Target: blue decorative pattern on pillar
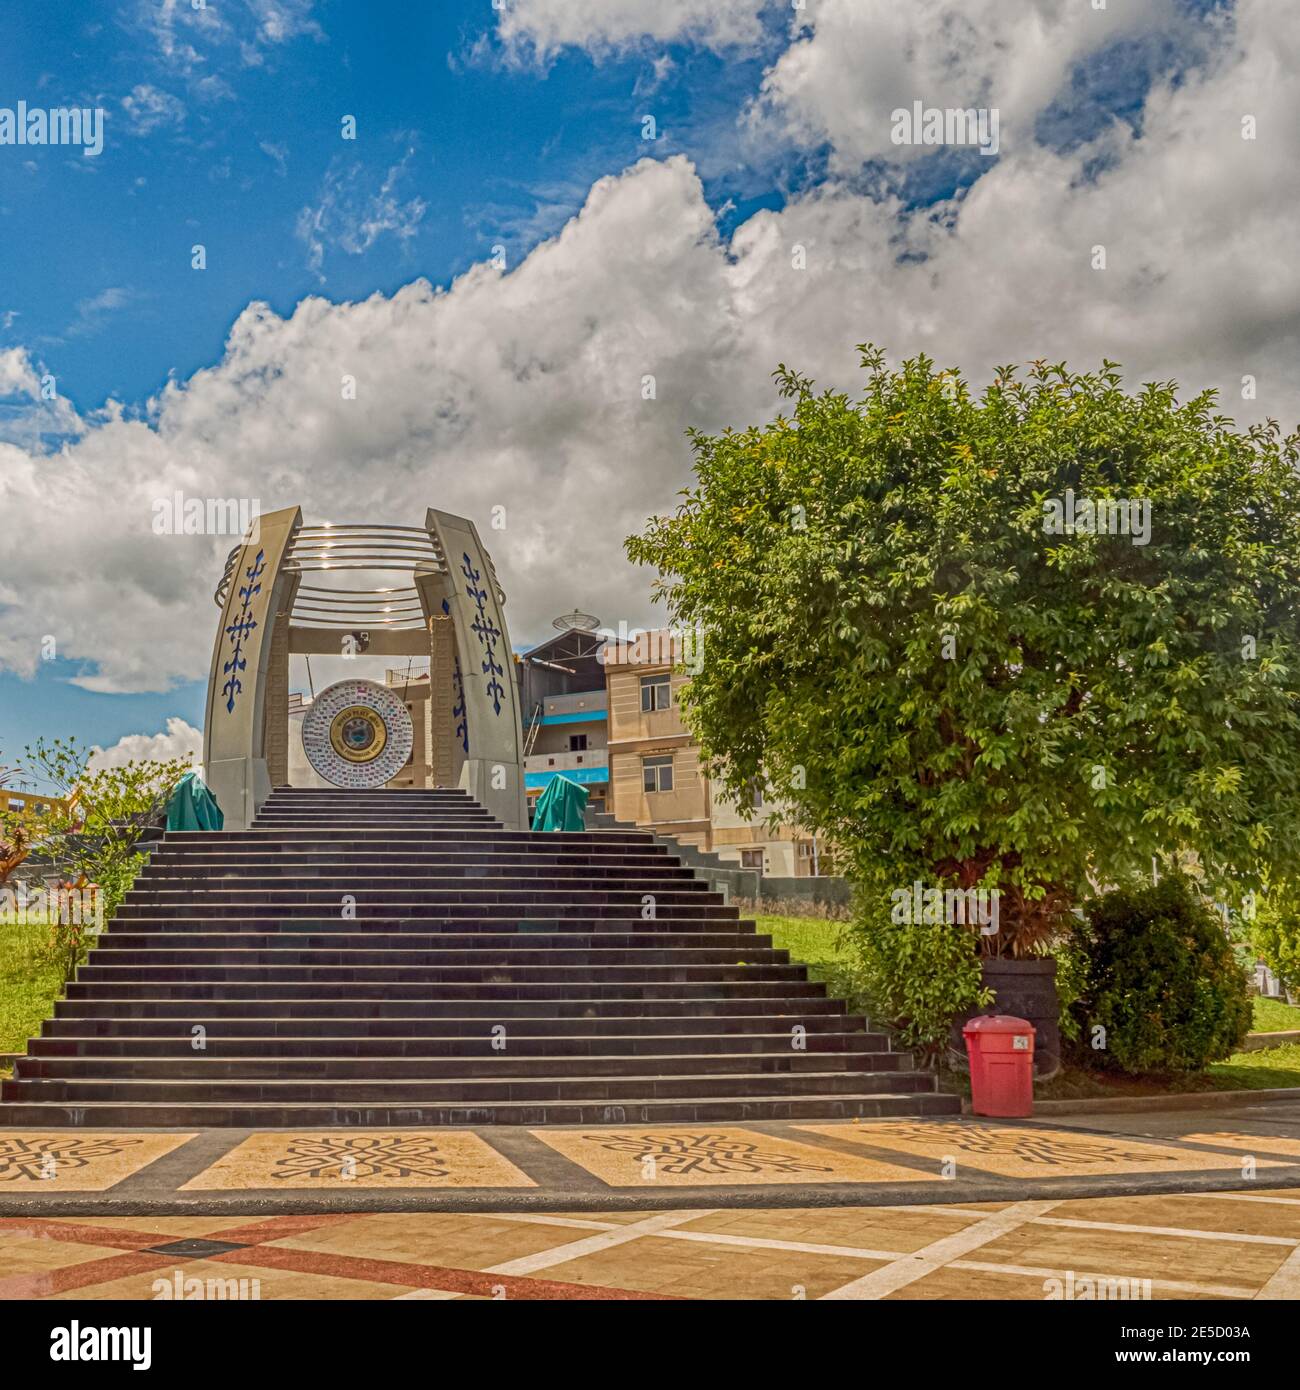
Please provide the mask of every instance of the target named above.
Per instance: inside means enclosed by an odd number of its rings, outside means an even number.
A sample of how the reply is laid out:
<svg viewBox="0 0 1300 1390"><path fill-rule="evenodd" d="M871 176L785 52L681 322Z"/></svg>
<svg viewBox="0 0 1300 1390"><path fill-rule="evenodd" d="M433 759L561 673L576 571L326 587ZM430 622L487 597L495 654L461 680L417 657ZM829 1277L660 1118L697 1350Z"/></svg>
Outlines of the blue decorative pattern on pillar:
<svg viewBox="0 0 1300 1390"><path fill-rule="evenodd" d="M475 602L478 613L470 628L478 638L484 650L484 658L481 669L487 677L486 690L493 703L494 713L499 718L501 710L501 699L506 690L498 678L506 672L497 660L496 646L502 636L501 631L492 621L486 610L487 590L481 586L481 573L473 567L468 553L462 555L462 572L467 579L466 592Z"/></svg>
<svg viewBox="0 0 1300 1390"><path fill-rule="evenodd" d="M456 697L452 712L457 719L456 732L460 739L463 751L468 757L469 749L467 714L463 680L458 653L453 650L453 686ZM444 614L450 616L450 605L448 600L444 598L441 605Z"/></svg>
<svg viewBox="0 0 1300 1390"><path fill-rule="evenodd" d="M243 689L239 673L246 669L247 662L243 654L243 643L259 625L250 612L251 601L261 590L261 578L265 571L264 551L259 550L252 565L245 570L247 583L238 590L242 605L238 618L226 627L225 633L232 646L232 657L223 665L223 672L228 678L221 692L227 696L226 707L228 714L233 713L237 696Z"/></svg>

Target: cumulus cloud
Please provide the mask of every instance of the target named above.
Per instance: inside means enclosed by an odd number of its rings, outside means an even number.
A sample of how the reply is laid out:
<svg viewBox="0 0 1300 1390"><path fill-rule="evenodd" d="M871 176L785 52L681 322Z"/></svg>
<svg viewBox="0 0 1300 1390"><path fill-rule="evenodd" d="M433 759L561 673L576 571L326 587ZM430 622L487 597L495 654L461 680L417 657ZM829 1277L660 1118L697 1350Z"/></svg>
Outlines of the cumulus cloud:
<svg viewBox="0 0 1300 1390"><path fill-rule="evenodd" d="M109 748L94 747L91 751L89 765L92 771L124 766L133 761L166 761L191 758L195 770L202 774L201 762L203 737L202 732L178 717L169 717L165 731L152 734L131 734L124 736Z"/></svg>
<svg viewBox="0 0 1300 1390"><path fill-rule="evenodd" d="M642 0L513 0L501 9L497 32L508 47L530 49L543 58L566 46L581 46L597 53L629 47L645 39L657 41L692 41L716 50L755 46L763 37L762 13L776 8L775 0L656 0L651 5Z"/></svg>
<svg viewBox="0 0 1300 1390"><path fill-rule="evenodd" d="M762 133L801 146L830 145L832 169L849 173L873 158L904 162L930 150L892 143L892 114L919 101L929 108L997 108L1004 149L1032 144L1034 122L1060 92L1073 66L1117 41L1168 29L1178 15L1172 0L1109 0L1104 10L1076 0L1027 0L1010 6L1003 0L965 0L961 5L926 3L899 4L896 0L819 0L805 12L800 34L767 73L749 117ZM1191 28L1184 15L1181 32Z"/></svg>
<svg viewBox="0 0 1300 1390"><path fill-rule="evenodd" d="M43 440L79 431L81 422L73 407L57 393L57 383L53 376L37 369L25 347L0 349L0 457L5 441L28 448L40 450ZM3 604L3 576L0 572L0 604ZM0 483L0 502L4 497L4 488ZM0 507L0 519L6 515Z"/></svg>
<svg viewBox="0 0 1300 1390"><path fill-rule="evenodd" d="M301 502L309 520L419 523L428 504L475 518L496 561L515 641L543 637L553 614L579 606L611 625L651 621L647 576L626 565L620 542L651 513L668 511L691 472L684 430L763 422L777 408L769 375L779 361L851 390L857 381L855 343L874 339L896 358L922 351L986 380L994 364L1041 358L1094 366L1104 355L1124 362L1130 382L1177 377L1187 390L1219 385L1225 411L1241 420L1300 416L1300 265L1290 256L1300 176L1290 149L1300 86L1300 30L1261 0L1240 0L1232 27L1198 69L1152 86L1138 133L1117 124L1069 151L1020 144L992 162L964 195L920 209L837 180L746 220L724 242L694 166L684 157L644 163L595 183L581 211L507 274L479 264L443 290L418 280L390 295L340 305L309 296L286 318L254 303L235 321L220 361L163 391L142 419L111 410L53 452L0 443L0 511L13 535L58 535L0 572L0 665L32 671L45 633L85 669L78 683L99 690L151 690L205 674L217 621L211 593L231 537L153 536L153 502L173 496L259 498L264 510ZM0 377L29 399L35 375L26 356L0 355ZM1242 116L1257 120L1258 139L1242 140ZM505 507L505 530L487 526L494 506ZM1244 376L1257 378L1257 399L1242 399ZM343 376L356 377L356 399L341 390Z"/></svg>

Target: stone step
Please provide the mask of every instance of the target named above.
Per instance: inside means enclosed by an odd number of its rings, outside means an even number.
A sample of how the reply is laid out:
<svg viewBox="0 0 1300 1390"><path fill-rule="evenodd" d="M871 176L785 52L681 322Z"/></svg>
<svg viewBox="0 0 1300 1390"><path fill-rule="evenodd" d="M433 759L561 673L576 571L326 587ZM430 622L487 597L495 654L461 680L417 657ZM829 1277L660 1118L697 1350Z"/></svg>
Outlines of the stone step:
<svg viewBox="0 0 1300 1390"><path fill-rule="evenodd" d="M681 1072L670 1075L649 1074L471 1077L398 1080L244 1080L162 1081L146 1078L9 1080L0 1083L0 1102L86 1103L99 1101L140 1103L301 1103L348 1107L367 1104L455 1103L460 1105L500 1101L598 1100L618 1103L626 1097L648 1096L674 1099L753 1095L763 1097L806 1093L835 1094L930 1091L935 1083L928 1073L900 1071L871 1073L825 1069L801 1072Z"/></svg>
<svg viewBox="0 0 1300 1390"><path fill-rule="evenodd" d="M431 835L428 831L378 827L365 827L346 833L305 828L267 829L254 827L246 830L218 831L167 831L161 844L168 847L277 846L281 844L316 843L327 849L337 849L341 840L370 843L465 845L469 847L493 846L526 849L530 844L559 849L580 848L599 854L605 846L643 848L654 843L648 835L635 832L542 832L499 830L488 827L441 831Z"/></svg>
<svg viewBox="0 0 1300 1390"><path fill-rule="evenodd" d="M170 863L151 863L136 880L137 890L203 891L228 887L244 890L282 891L297 886L312 889L397 886L425 890L453 886L527 888L547 885L554 889L628 884L669 886L684 891L705 887L684 866L660 865L639 869L632 875L626 867L499 864L464 867L460 873L450 873L451 866L408 866L396 870L362 864L349 871L333 866L284 866L278 874L266 866L216 866L198 871Z"/></svg>
<svg viewBox="0 0 1300 1390"><path fill-rule="evenodd" d="M528 907L551 903L627 905L642 909L644 897L652 896L656 908L671 905L723 906L722 897L700 882L656 884L652 893L641 885L620 888L602 884L558 884L548 880L521 884L462 879L380 885L364 891L359 880L344 884L345 895L372 905L391 904L402 908L413 903L443 904L516 903ZM215 881L199 895L188 889L176 889L154 884L129 890L126 901L132 905L153 905L162 908L225 904L241 907L264 905L278 911L287 905L336 905L339 894L336 888L307 881L267 887Z"/></svg>
<svg viewBox="0 0 1300 1390"><path fill-rule="evenodd" d="M269 1020L289 1026L305 1020L391 1020L428 1022L450 1018L477 1018L493 1024L523 1021L606 1024L655 1022L665 1018L707 1020L710 1031L727 1019L780 1019L783 1026L806 1025L817 1016L847 1017L845 1004L821 994L672 994L666 998L642 994L592 996L585 991L580 997L567 992L557 997L485 997L482 989L467 995L409 996L395 998L383 990L328 997L169 997L156 994L144 997L116 998L82 993L55 1002L55 1020L104 1020L119 1022L142 1020L181 1020L186 1027L222 1020Z"/></svg>
<svg viewBox="0 0 1300 1390"><path fill-rule="evenodd" d="M820 1120L961 1114L961 1097L933 1092L859 1094L815 1094L769 1097L717 1095L699 1099L626 1097L617 1102L578 1099L552 1103L530 1100L463 1104L370 1104L352 1107L345 1104L211 1103L168 1104L132 1102L0 1103L0 1125L180 1128L234 1127L238 1128L451 1127L498 1125L610 1125L680 1123L750 1123L762 1121Z"/></svg>
<svg viewBox="0 0 1300 1390"><path fill-rule="evenodd" d="M520 949L572 951L625 951L649 947L659 952L686 949L726 950L740 953L737 958L747 958L751 951L772 949L772 937L751 931L624 933L609 932L591 933L417 933L385 934L354 931L356 923L339 923L349 929L323 933L279 932L138 933L114 929L103 934L94 950L114 955L142 952L157 960L192 951L289 952L410 951L506 952Z"/></svg>
<svg viewBox="0 0 1300 1390"><path fill-rule="evenodd" d="M401 907L378 907L358 900L359 917L342 919L339 905L328 915L322 912L322 904L286 903L277 908L267 904L243 907L232 904L200 902L153 907L148 905L123 904L114 920L144 931L150 922L166 926L182 925L191 930L202 929L190 924L199 922L242 923L297 921L361 920L376 927L386 922L493 923L588 921L609 921L623 925L644 920L653 923L671 923L679 929L687 929L683 924L693 922L713 924L739 921L737 908L724 905L658 904L655 919L642 918L639 906L631 905L551 901L534 905L522 902L446 903L415 902Z"/></svg>
<svg viewBox="0 0 1300 1390"><path fill-rule="evenodd" d="M617 1034L558 1032L536 1036L511 1025L504 1037L511 1057L650 1056L689 1054L790 1052L794 1036L808 1052L890 1053L889 1040L883 1033L805 1028L804 1033L756 1031L760 1022L770 1029L771 1020L754 1020L755 1031ZM292 1036L257 1034L231 1036L228 1026L205 1038L207 1056L267 1059L268 1065L278 1058L478 1057L495 1050L503 1038L480 1020L461 1020L465 1030L455 1034L339 1035ZM179 1035L173 1025L173 1036L161 1037L117 1030L113 1036L49 1035L29 1041L29 1058L192 1058L194 1038L187 1029ZM27 1059L19 1059L26 1075Z"/></svg>
<svg viewBox="0 0 1300 1390"><path fill-rule="evenodd" d="M711 1075L782 1076L812 1072L822 1075L844 1073L873 1079L871 1089L889 1089L884 1080L913 1071L908 1054L792 1050L787 1039L785 1047L765 1051L711 1052L703 1063L698 1055L603 1053L525 1055L511 1050L497 1052L484 1042L478 1052L439 1056L355 1057L324 1055L233 1056L216 1050L172 1057L134 1055L82 1057L29 1056L19 1059L14 1068L14 1082L155 1083L166 1086L192 1083L245 1082L267 1084L302 1082L311 1084L408 1082L487 1081L495 1085L548 1079L643 1076L650 1064L658 1077L694 1076L704 1069Z"/></svg>
<svg viewBox="0 0 1300 1390"><path fill-rule="evenodd" d="M580 983L588 979L601 986L631 984L749 983L779 981L803 982L807 973L804 965L757 961L738 965L728 952L721 961L690 964L679 962L652 963L633 957L632 963L577 960L563 964L508 958L459 964L407 963L327 965L310 963L174 964L158 966L89 962L78 969L75 986L103 985L113 989L159 984L172 988L185 984L237 986L259 984L307 989L317 984L443 985L452 986L511 984L534 987ZM657 960L657 952L643 954Z"/></svg>
<svg viewBox="0 0 1300 1390"><path fill-rule="evenodd" d="M639 943L630 947L527 947L518 942L506 949L432 947L358 948L307 948L287 943L268 949L239 947L192 949L176 948L169 937L167 946L158 949L96 949L85 964L119 970L134 978L169 978L168 971L262 967L282 971L303 968L305 974L320 967L385 967L401 972L414 969L471 966L493 972L503 964L511 968L540 966L583 967L602 972L612 966L641 965L651 956L657 967L728 965L790 965L788 951L752 944L717 947L697 946L668 947ZM151 976L136 976L142 968L159 972ZM179 972L170 978L192 978Z"/></svg>
<svg viewBox="0 0 1300 1390"><path fill-rule="evenodd" d="M492 1029L500 1020L500 1010L462 1018L449 1013L438 1016L333 1017L185 1017L56 1017L45 1021L40 1041L72 1039L126 1045L132 1042L156 1041L160 1046L192 1048L192 1027L200 1023L225 1045L243 1040L279 1042L289 1046L301 1042L344 1047L351 1040L383 1046L434 1039L470 1039L475 1043L493 1036ZM803 1009L783 1014L779 1008L760 1013L649 1014L546 1017L511 1013L508 1029L511 1045L532 1041L543 1047L547 1040L571 1039L593 1045L631 1046L636 1039L689 1041L722 1037L773 1036L788 1042L798 1027L808 1036L864 1036L880 1044L870 1050L889 1050L887 1034L869 1031L866 1019L858 1015Z"/></svg>
<svg viewBox="0 0 1300 1390"><path fill-rule="evenodd" d="M426 828L500 828L502 823L486 814L465 809L459 810L388 813L382 812L333 815L308 811L291 811L271 812L260 815L257 820L258 828L272 829L301 827L344 830L351 828L389 827L406 830L418 830Z"/></svg>
<svg viewBox="0 0 1300 1390"><path fill-rule="evenodd" d="M120 926L133 933L165 937L175 932L206 932L298 935L305 932L364 931L380 934L429 934L432 927L449 933L524 936L532 934L602 933L607 932L625 934L636 925L636 919L616 914L567 918L510 916L418 916L409 913L399 917L366 914L365 919L279 915L273 917L242 915L211 918L164 916L122 919L113 923L113 931ZM674 916L669 920L646 923L646 935L655 938L658 931L674 934L754 930L754 921L720 915L705 917Z"/></svg>
<svg viewBox="0 0 1300 1390"><path fill-rule="evenodd" d="M497 999L562 997L577 984L592 998L657 998L690 997L725 989L747 998L782 993L790 997L819 992L823 986L803 980L804 966L759 965L752 967L611 967L598 973L584 967L501 966L414 968L406 975L386 967L293 967L146 968L83 967L76 980L66 986L66 997L126 1000L147 998L204 999L322 999L382 997L407 1000L435 993L451 998Z"/></svg>

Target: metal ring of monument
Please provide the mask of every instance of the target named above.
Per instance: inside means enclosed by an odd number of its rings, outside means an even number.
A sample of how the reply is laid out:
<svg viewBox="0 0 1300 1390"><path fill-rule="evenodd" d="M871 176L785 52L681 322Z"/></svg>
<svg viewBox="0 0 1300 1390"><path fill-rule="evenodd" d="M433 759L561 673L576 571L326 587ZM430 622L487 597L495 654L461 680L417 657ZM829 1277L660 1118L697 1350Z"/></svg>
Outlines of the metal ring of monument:
<svg viewBox="0 0 1300 1390"><path fill-rule="evenodd" d="M507 826L527 829L519 700L502 593L490 558L470 520L429 508L424 527L386 524L306 525L297 507L260 516L228 557L213 597L221 611L210 670L204 740L204 774L232 829L247 828L274 785L288 785L288 668L290 655L416 657L430 660L431 771L433 785L461 786ZM371 713L356 713L331 748L336 760L320 775L346 786L383 785L396 769L377 780L402 747L402 718L375 696L352 702ZM344 681L341 685L368 685L392 698L410 724L403 702L374 682ZM363 780L347 780L347 767Z"/></svg>

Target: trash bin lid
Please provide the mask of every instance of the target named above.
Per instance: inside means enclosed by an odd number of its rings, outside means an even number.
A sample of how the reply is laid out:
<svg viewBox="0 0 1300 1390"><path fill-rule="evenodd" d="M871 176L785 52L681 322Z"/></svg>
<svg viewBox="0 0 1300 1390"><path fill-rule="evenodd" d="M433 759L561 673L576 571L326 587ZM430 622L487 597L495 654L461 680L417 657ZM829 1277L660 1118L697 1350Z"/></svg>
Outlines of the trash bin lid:
<svg viewBox="0 0 1300 1390"><path fill-rule="evenodd" d="M963 1036L975 1033L1006 1034L1026 1034L1033 1035L1037 1032L1028 1020L1011 1015L993 1015L972 1017L963 1027Z"/></svg>

